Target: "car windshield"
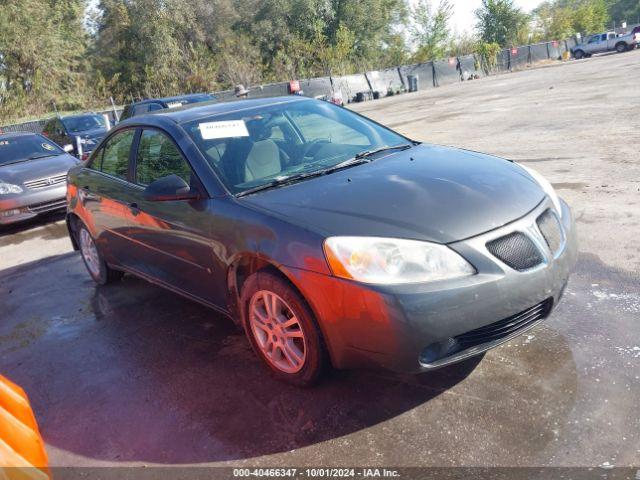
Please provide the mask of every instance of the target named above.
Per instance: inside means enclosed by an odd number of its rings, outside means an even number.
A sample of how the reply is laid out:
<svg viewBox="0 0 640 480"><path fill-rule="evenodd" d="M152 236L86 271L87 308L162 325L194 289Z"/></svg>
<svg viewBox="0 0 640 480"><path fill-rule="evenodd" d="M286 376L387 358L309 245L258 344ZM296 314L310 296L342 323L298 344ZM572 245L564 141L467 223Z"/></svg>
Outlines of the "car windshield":
<svg viewBox="0 0 640 480"><path fill-rule="evenodd" d="M237 194L280 182L293 177L301 178L342 166L346 167L366 151L372 158L378 149L399 146L407 148L412 144L408 139L345 109L325 102L309 100L282 103L274 105L241 109L228 113L202 118L183 125L209 163L232 193Z"/></svg>
<svg viewBox="0 0 640 480"><path fill-rule="evenodd" d="M58 155L65 153L62 149L52 142L39 135L24 135L26 136L4 137L0 136L0 165L4 165L21 161Z"/></svg>
<svg viewBox="0 0 640 480"><path fill-rule="evenodd" d="M99 128L106 128L105 119L99 115L84 115L82 116L66 118L62 120L68 132L72 134Z"/></svg>

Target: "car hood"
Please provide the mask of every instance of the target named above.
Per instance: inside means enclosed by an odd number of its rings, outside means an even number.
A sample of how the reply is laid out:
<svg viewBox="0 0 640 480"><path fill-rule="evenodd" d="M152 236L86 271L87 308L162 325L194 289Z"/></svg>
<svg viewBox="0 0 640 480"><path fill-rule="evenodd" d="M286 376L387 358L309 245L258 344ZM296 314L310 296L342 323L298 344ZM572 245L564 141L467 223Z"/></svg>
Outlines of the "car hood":
<svg viewBox="0 0 640 480"><path fill-rule="evenodd" d="M20 185L24 182L34 180L55 176L67 173L70 168L80 163L76 158L68 154L63 154L57 156L49 157L21 162L7 165L0 165L0 180L7 183Z"/></svg>
<svg viewBox="0 0 640 480"><path fill-rule="evenodd" d="M539 186L518 164L496 157L473 152L431 145L420 145L408 150L391 154L368 163L291 185L241 197L241 201L270 212L287 220L328 235L361 235L409 238L442 243L450 243L477 235L502 226L523 216L539 204L546 195Z"/></svg>

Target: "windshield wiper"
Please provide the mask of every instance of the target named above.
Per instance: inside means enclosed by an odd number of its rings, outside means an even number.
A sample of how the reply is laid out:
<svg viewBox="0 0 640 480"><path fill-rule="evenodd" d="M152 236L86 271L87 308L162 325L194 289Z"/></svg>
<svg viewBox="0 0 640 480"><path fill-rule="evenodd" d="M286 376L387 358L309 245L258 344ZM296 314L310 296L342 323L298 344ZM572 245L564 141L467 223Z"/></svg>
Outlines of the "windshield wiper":
<svg viewBox="0 0 640 480"><path fill-rule="evenodd" d="M286 185L296 182L300 180L316 176L323 175L325 172L322 170L312 172L307 172L294 175L286 176L282 177L278 177L264 184L242 191L235 196L240 197L261 191Z"/></svg>
<svg viewBox="0 0 640 480"><path fill-rule="evenodd" d="M33 160L51 157L60 155L60 153L51 153L47 154L43 154L33 155L29 157L28 156L28 160Z"/></svg>
<svg viewBox="0 0 640 480"><path fill-rule="evenodd" d="M354 158L357 159L364 159L376 154L379 153L392 150L406 150L413 147L415 144L400 144L402 145L385 146L378 148L361 152L357 154Z"/></svg>
<svg viewBox="0 0 640 480"><path fill-rule="evenodd" d="M357 158L352 158L350 159L327 168L314 171L298 173L298 174L276 178L265 184L257 186L239 193L235 196L240 197L261 191L294 183L304 179L330 174L339 170L370 162L368 160Z"/></svg>
<svg viewBox="0 0 640 480"><path fill-rule="evenodd" d="M275 188L297 182L304 179L330 174L339 170L370 162L366 158L377 153L390 150L405 150L412 147L412 144L403 144L401 145L379 147L380 148L359 153L354 157L327 168L309 172L303 172L298 174L276 178L264 184L240 192L235 196L240 197L261 191Z"/></svg>

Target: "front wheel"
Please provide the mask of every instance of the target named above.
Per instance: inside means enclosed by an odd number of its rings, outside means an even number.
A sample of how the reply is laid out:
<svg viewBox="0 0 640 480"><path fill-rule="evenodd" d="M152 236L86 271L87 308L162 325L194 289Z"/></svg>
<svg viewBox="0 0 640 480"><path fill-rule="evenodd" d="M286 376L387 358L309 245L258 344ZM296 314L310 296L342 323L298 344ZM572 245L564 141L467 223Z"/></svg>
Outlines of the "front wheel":
<svg viewBox="0 0 640 480"><path fill-rule="evenodd" d="M324 344L314 316L302 296L286 281L271 273L259 272L250 276L246 281L242 290L243 319L244 329L254 351L276 378L297 386L308 386L314 384L319 378L325 366L326 360Z"/></svg>
<svg viewBox="0 0 640 480"><path fill-rule="evenodd" d="M574 55L575 59L579 60L585 57L585 53L581 50L578 50L574 52Z"/></svg>
<svg viewBox="0 0 640 480"><path fill-rule="evenodd" d="M124 273L113 269L108 266L102 257L97 247L93 238L85 225L81 224L78 227L77 234L78 243L82 258L87 270L94 281L100 285L105 285L121 279Z"/></svg>

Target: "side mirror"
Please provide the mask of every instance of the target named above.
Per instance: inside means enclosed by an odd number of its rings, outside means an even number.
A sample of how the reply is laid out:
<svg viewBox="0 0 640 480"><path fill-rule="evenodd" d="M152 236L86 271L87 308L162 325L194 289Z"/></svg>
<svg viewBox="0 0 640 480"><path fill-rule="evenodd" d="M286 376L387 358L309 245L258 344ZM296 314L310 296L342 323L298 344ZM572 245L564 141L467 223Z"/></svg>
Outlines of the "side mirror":
<svg viewBox="0 0 640 480"><path fill-rule="evenodd" d="M189 185L180 177L174 174L172 174L161 178L151 183L144 191L143 195L145 200L152 201L190 200L199 198L198 192L192 191Z"/></svg>
<svg viewBox="0 0 640 480"><path fill-rule="evenodd" d="M63 146L63 150L68 153L72 153L74 150L74 149L73 145L69 144L67 144Z"/></svg>

